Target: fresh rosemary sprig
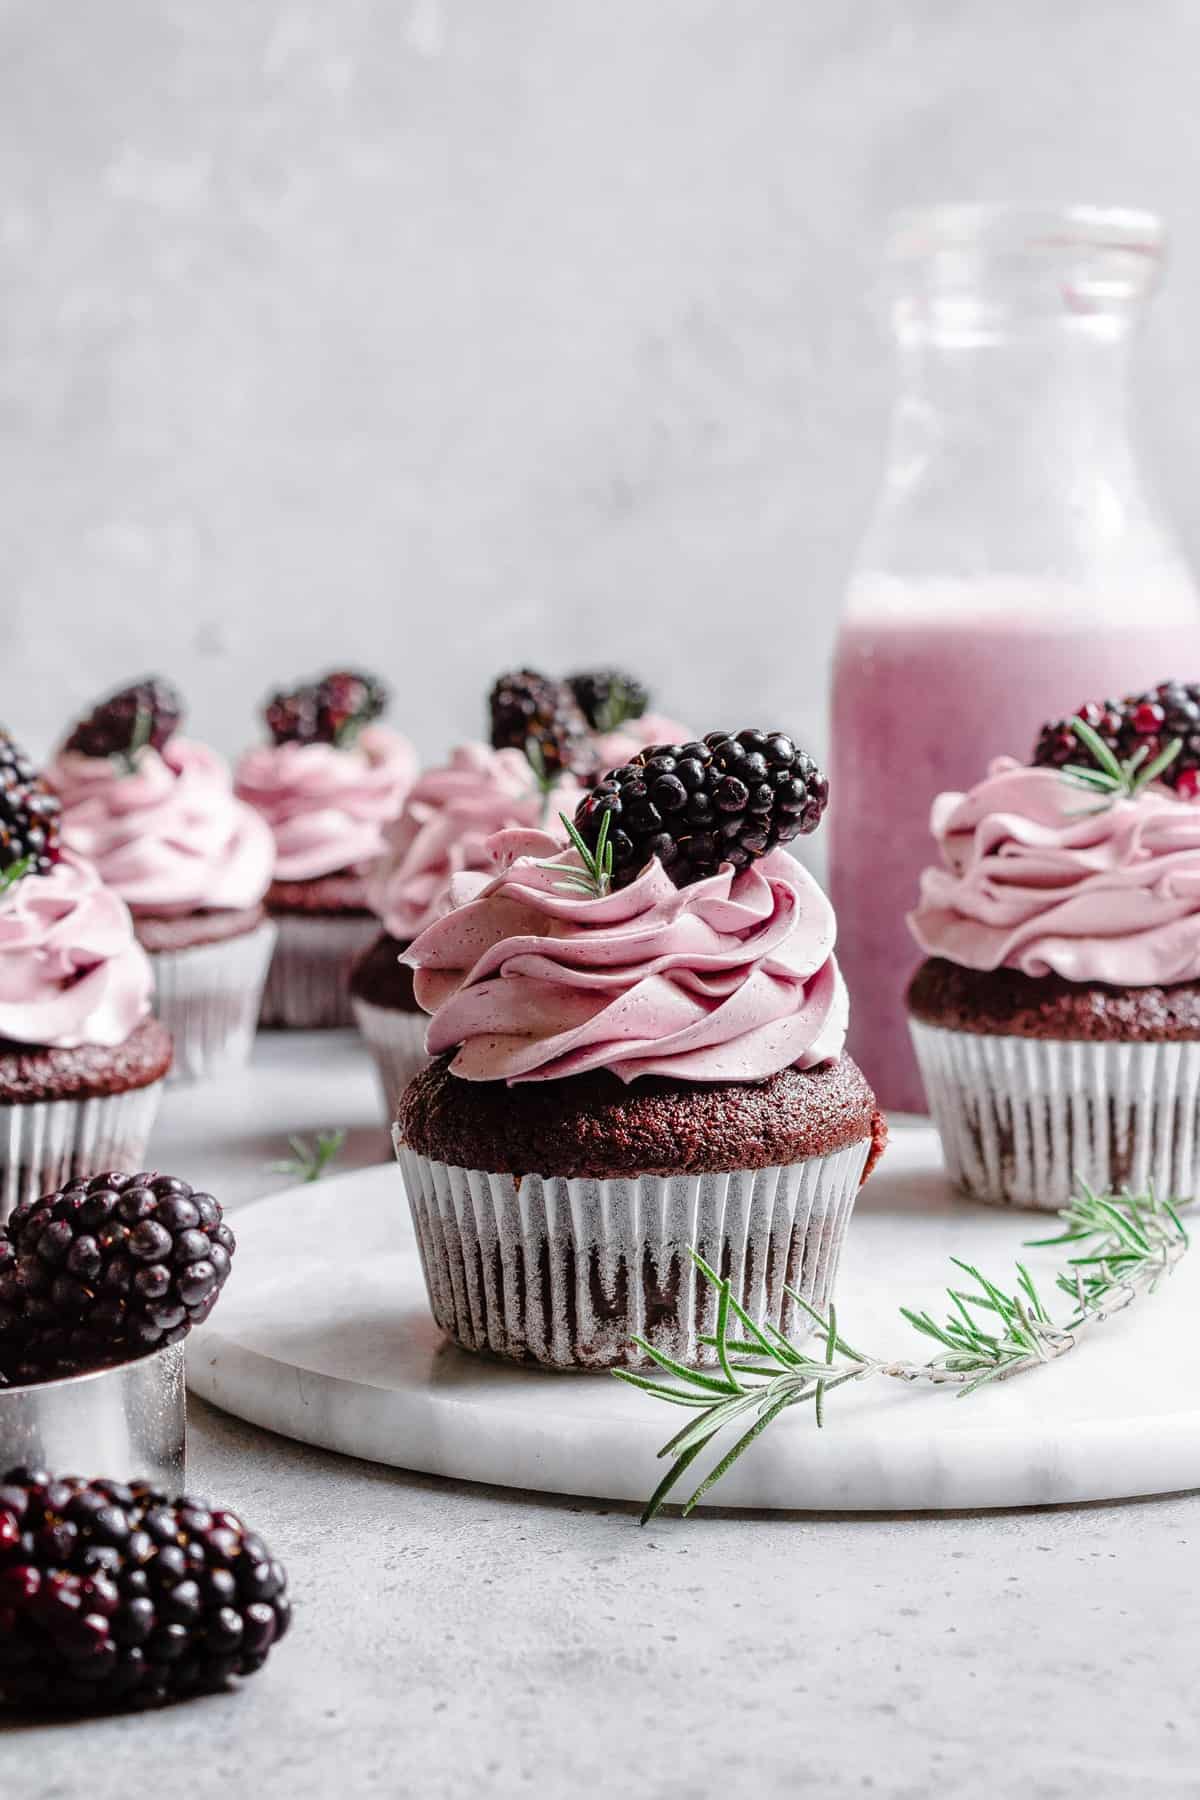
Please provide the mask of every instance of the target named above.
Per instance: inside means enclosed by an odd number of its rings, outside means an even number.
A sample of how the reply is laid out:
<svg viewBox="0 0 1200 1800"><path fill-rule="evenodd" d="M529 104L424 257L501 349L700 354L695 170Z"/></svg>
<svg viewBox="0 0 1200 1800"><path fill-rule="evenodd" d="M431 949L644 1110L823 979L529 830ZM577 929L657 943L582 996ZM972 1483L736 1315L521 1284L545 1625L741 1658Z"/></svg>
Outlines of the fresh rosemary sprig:
<svg viewBox="0 0 1200 1800"><path fill-rule="evenodd" d="M1078 740L1094 759L1095 767L1082 764L1065 764L1061 772L1071 783L1100 797L1100 805L1087 811L1102 811L1119 799L1133 799L1172 764L1182 749L1182 739L1175 739L1148 762L1148 747L1144 746L1122 763L1094 729L1078 716L1071 719L1071 728Z"/></svg>
<svg viewBox="0 0 1200 1800"><path fill-rule="evenodd" d="M941 1324L928 1313L901 1307L902 1317L941 1348L925 1363L870 1356L854 1348L841 1333L833 1306L825 1316L790 1288L786 1290L824 1335L820 1348L792 1342L773 1326L758 1327L733 1297L728 1280L720 1278L694 1250L690 1253L702 1276L718 1293L715 1333L700 1340L716 1351L717 1369L689 1370L636 1337L633 1342L672 1380L668 1382L627 1370L613 1371L619 1379L663 1401L694 1410L695 1415L658 1453L674 1461L642 1512L642 1524L655 1516L690 1465L735 1421L748 1426L710 1470L682 1507L686 1516L783 1410L811 1400L817 1425L823 1426L827 1397L844 1384L884 1375L904 1382L951 1385L962 1399L987 1385L1054 1361L1075 1348L1086 1331L1153 1290L1186 1252L1190 1240L1175 1205L1154 1195L1097 1195L1084 1184L1061 1214L1065 1229L1053 1238L1034 1240L1031 1247L1070 1244L1081 1248L1056 1276L1056 1286L1073 1304L1067 1319L1054 1321L1027 1267L1018 1263L1015 1292L1005 1292L973 1265L952 1258L968 1282L948 1289L951 1310Z"/></svg>
<svg viewBox="0 0 1200 1800"><path fill-rule="evenodd" d="M541 815L543 824L548 820L551 800L561 776L562 770L550 770L547 766L544 749L540 740L531 736L525 740L524 752L533 774L538 791L541 797Z"/></svg>
<svg viewBox="0 0 1200 1800"><path fill-rule="evenodd" d="M315 1182L323 1176L341 1151L346 1137L345 1129L318 1132L314 1143L297 1135L289 1135L287 1142L293 1152L293 1157L271 1163L268 1167L271 1173L289 1175L302 1182Z"/></svg>
<svg viewBox="0 0 1200 1800"><path fill-rule="evenodd" d="M149 744L153 730L153 714L151 708L139 701L129 745L125 750L113 753L112 760L124 774L136 773L141 752Z"/></svg>
<svg viewBox="0 0 1200 1800"><path fill-rule="evenodd" d="M638 698L628 682L618 679L612 682L604 701L596 708L594 729L600 733L612 733L628 722L640 716ZM643 695L642 704L646 704Z"/></svg>
<svg viewBox="0 0 1200 1800"><path fill-rule="evenodd" d="M8 892L29 874L35 865L36 858L31 854L16 861L0 871L0 896Z"/></svg>
<svg viewBox="0 0 1200 1800"><path fill-rule="evenodd" d="M578 891L592 898L604 898L611 890L614 862L613 847L609 839L611 812L605 811L602 815L594 851L590 849L573 822L561 812L559 818L583 864L579 870L554 862L544 862L537 865L556 874L559 878L555 884L559 889Z"/></svg>

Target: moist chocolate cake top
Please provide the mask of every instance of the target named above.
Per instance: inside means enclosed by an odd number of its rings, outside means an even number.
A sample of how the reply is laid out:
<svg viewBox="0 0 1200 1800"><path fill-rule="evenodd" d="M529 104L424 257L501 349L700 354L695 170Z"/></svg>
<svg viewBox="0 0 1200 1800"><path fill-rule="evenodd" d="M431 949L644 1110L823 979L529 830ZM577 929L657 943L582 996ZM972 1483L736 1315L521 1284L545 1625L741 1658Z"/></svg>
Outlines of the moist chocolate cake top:
<svg viewBox="0 0 1200 1800"><path fill-rule="evenodd" d="M250 933L266 917L262 905L243 909L199 910L179 915L138 914L134 916L135 935L149 953L186 949L227 940Z"/></svg>
<svg viewBox="0 0 1200 1800"><path fill-rule="evenodd" d="M165 1075L170 1065L172 1049L170 1034L158 1020L148 1017L121 1045L110 1047L87 1045L72 1049L19 1045L0 1039L0 1106L61 1099L77 1100L109 1096L145 1086Z"/></svg>
<svg viewBox="0 0 1200 1800"><path fill-rule="evenodd" d="M313 916L371 916L365 894L365 870L353 868L320 877L303 880L273 881L265 897L268 911L277 914L301 914Z"/></svg>
<svg viewBox="0 0 1200 1800"><path fill-rule="evenodd" d="M1154 1042L1200 1039L1200 982L1146 987L1125 987L1071 982L1055 974L1035 978L1016 970L974 971L940 958L930 958L921 965L908 988L908 1011L927 1024L977 1034L1060 1040Z"/></svg>
<svg viewBox="0 0 1200 1800"><path fill-rule="evenodd" d="M517 1084L465 1081L450 1074L448 1057L440 1058L418 1075L400 1099L398 1123L402 1137L414 1150L448 1165L489 1172L599 1178L715 1172L786 1165L872 1139L869 1173L886 1140L886 1125L861 1070L844 1054L837 1062L808 1072L789 1068L759 1083L684 1083L646 1076L627 1086L603 1069L561 1079Z"/></svg>
<svg viewBox="0 0 1200 1800"><path fill-rule="evenodd" d="M399 957L407 947L407 941L398 940L385 932L357 960L351 972L350 991L354 997L379 1007L412 1013L421 1013L414 992L414 971L407 965L400 962Z"/></svg>

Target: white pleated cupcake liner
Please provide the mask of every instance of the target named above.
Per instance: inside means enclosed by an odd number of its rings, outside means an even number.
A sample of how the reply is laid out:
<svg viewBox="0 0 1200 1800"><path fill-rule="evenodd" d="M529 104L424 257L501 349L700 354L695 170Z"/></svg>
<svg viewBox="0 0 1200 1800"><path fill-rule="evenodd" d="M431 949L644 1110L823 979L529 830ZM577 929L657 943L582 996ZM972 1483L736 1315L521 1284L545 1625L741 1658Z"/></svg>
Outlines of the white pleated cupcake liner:
<svg viewBox="0 0 1200 1800"><path fill-rule="evenodd" d="M72 1179L116 1169L134 1172L145 1167L146 1148L165 1083L161 1078L145 1086L110 1095L79 1100L67 1099L0 1106L0 1224L21 1202L48 1194Z"/></svg>
<svg viewBox="0 0 1200 1800"><path fill-rule="evenodd" d="M355 1023L349 990L350 972L356 960L379 936L379 921L371 915L346 917L281 914L275 916L279 934L267 979L260 1021L263 1026L301 1029L351 1027Z"/></svg>
<svg viewBox="0 0 1200 1800"><path fill-rule="evenodd" d="M425 1013L383 1008L353 996L352 1003L354 1016L375 1062L386 1124L390 1127L396 1116L398 1098L409 1083L431 1060L425 1047L428 1018Z"/></svg>
<svg viewBox="0 0 1200 1800"><path fill-rule="evenodd" d="M151 953L150 959L155 979L155 1013L172 1034L174 1050L170 1081L197 1081L245 1064L251 1053L277 930L273 922L265 921L251 931L219 942Z"/></svg>
<svg viewBox="0 0 1200 1800"><path fill-rule="evenodd" d="M716 1295L686 1254L692 1246L732 1285L732 1292L754 1320L800 1336L812 1330L812 1320L784 1291L786 1284L823 1312L831 1299L845 1234L870 1149L870 1140L787 1167L713 1174L591 1179L493 1174L448 1166L413 1151L399 1139L398 1127L392 1134L410 1202L433 1316L442 1330L466 1349L568 1370L653 1366L631 1343L637 1334L674 1359L695 1367L715 1364L715 1350L699 1341L715 1329Z"/></svg>
<svg viewBox="0 0 1200 1800"><path fill-rule="evenodd" d="M1066 1205L1079 1178L1098 1190L1144 1192L1150 1185L1163 1197L1188 1197L1200 1191L1200 1042L1123 1043L1032 1039L956 1031L910 1019L910 1028L933 1119L941 1138L947 1171L968 1198L1052 1212Z"/></svg>

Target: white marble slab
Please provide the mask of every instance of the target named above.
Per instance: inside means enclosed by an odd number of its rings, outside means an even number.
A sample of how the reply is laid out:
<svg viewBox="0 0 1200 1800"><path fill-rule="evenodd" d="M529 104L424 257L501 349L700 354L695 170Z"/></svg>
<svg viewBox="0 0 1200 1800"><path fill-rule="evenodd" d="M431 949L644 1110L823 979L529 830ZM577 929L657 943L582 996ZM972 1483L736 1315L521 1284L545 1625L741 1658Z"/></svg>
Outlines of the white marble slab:
<svg viewBox="0 0 1200 1800"><path fill-rule="evenodd" d="M477 1360L444 1343L430 1319L399 1170L386 1164L274 1195L239 1212L236 1271L220 1307L189 1349L189 1382L195 1393L252 1422L318 1446L404 1468L520 1488L624 1500L644 1500L663 1471L654 1454L685 1416L602 1376L564 1376ZM826 1429L818 1434L807 1407L778 1421L715 1491L723 1505L832 1511L907 1511L1072 1502L1164 1493L1200 1486L1200 1370L1195 1323L1200 1306L1200 1248L1154 1298L1097 1331L1082 1350L1049 1368L967 1398L877 1381L832 1396ZM968 1256L1004 1282L1025 1238L1047 1234L1043 1219L964 1205L953 1198L940 1174L935 1137L927 1128L896 1133L883 1166L861 1197L844 1267L839 1304L844 1333L865 1349L921 1356L923 1343L896 1314L901 1302L939 1311L950 1255ZM1059 1253L1035 1250L1025 1256L1036 1272L1052 1270Z"/></svg>

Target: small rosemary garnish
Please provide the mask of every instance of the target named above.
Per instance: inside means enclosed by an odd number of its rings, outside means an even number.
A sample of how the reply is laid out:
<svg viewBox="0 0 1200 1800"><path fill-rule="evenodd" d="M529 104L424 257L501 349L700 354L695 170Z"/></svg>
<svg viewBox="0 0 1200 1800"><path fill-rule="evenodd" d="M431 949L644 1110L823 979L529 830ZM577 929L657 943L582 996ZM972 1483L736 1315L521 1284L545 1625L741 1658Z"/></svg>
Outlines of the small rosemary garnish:
<svg viewBox="0 0 1200 1800"><path fill-rule="evenodd" d="M758 1327L733 1297L728 1280L720 1278L694 1250L690 1253L703 1278L717 1291L716 1333L700 1340L717 1352L717 1369L688 1370L638 1337L633 1340L672 1380L671 1384L627 1370L613 1371L619 1379L669 1403L695 1409L697 1415L658 1452L674 1462L641 1514L643 1524L655 1516L690 1465L728 1425L747 1419L750 1425L703 1479L682 1508L686 1516L783 1410L812 1400L817 1426L823 1426L826 1398L841 1385L882 1375L908 1383L951 1385L963 1399L989 1384L1047 1364L1075 1349L1085 1331L1122 1310L1171 1272L1188 1248L1189 1236L1174 1205L1153 1195L1098 1195L1082 1183L1077 1196L1060 1214L1065 1228L1056 1237L1032 1241L1031 1247L1071 1244L1084 1247L1056 1276L1056 1286L1073 1304L1067 1320L1053 1320L1027 1267L1017 1263L1016 1292L1006 1294L973 1265L953 1258L970 1285L948 1289L952 1310L943 1324L925 1312L901 1307L902 1317L942 1349L924 1364L871 1356L854 1349L840 1332L834 1307L824 1316L791 1288L786 1290L825 1336L820 1352L790 1341L773 1326Z"/></svg>
<svg viewBox="0 0 1200 1800"><path fill-rule="evenodd" d="M36 858L31 853L0 870L0 896L8 892L29 874L35 866Z"/></svg>
<svg viewBox="0 0 1200 1800"><path fill-rule="evenodd" d="M314 1182L322 1177L341 1151L346 1137L345 1129L318 1132L314 1143L297 1135L290 1135L287 1140L294 1156L269 1164L269 1172L292 1176L303 1183Z"/></svg>
<svg viewBox="0 0 1200 1800"><path fill-rule="evenodd" d="M596 708L594 728L598 733L612 733L628 722L641 716L638 695L628 682L617 678L612 682L602 703Z"/></svg>
<svg viewBox="0 0 1200 1800"><path fill-rule="evenodd" d="M577 869L555 862L544 862L537 865L556 874L559 878L555 885L562 889L580 891L592 898L604 898L611 890L614 862L613 847L608 838L612 814L606 810L602 815L594 851L590 849L573 822L561 812L559 818L582 862L582 868Z"/></svg>
<svg viewBox="0 0 1200 1800"><path fill-rule="evenodd" d="M532 771L541 799L541 814L543 825L549 817L550 803L562 773L561 769L551 771L547 766L543 745L537 738L530 736L525 740L524 753Z"/></svg>
<svg viewBox="0 0 1200 1800"><path fill-rule="evenodd" d="M1173 763L1182 750L1182 739L1175 739L1161 750L1151 761L1147 761L1149 747L1143 746L1127 761L1121 761L1093 728L1077 716L1071 719L1071 728L1078 740L1094 759L1096 767L1079 764L1065 764L1061 771L1072 783L1100 797L1100 805L1088 811L1102 811L1119 799L1133 799Z"/></svg>
<svg viewBox="0 0 1200 1800"><path fill-rule="evenodd" d="M123 774L132 774L137 772L140 754L150 743L153 732L154 721L152 709L139 700L128 747L112 753L110 759Z"/></svg>

